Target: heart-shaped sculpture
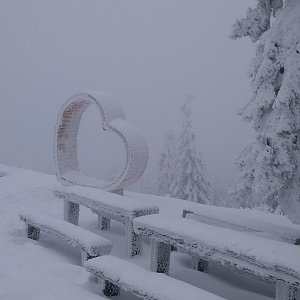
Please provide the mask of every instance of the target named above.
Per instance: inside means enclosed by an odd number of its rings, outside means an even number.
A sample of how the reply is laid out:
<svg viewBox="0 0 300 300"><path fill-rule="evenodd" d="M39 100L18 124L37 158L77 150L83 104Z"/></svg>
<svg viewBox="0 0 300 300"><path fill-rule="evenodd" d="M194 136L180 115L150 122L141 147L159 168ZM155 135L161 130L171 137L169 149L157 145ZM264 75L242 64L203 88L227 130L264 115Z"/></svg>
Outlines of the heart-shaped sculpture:
<svg viewBox="0 0 300 300"><path fill-rule="evenodd" d="M126 121L122 107L112 99L113 98L105 93L83 93L77 94L70 98L62 107L57 120L56 131L54 146L54 151L57 179L64 184L73 184L103 189L107 191L117 191L129 186L136 182L142 175L146 167L148 159L148 149L147 144L142 134L133 126ZM78 161L77 138L81 119L84 112L91 105L96 105L102 118L102 129L117 135L121 140L126 152L126 160L124 168L113 182L106 182L93 178L87 176L80 172Z"/></svg>

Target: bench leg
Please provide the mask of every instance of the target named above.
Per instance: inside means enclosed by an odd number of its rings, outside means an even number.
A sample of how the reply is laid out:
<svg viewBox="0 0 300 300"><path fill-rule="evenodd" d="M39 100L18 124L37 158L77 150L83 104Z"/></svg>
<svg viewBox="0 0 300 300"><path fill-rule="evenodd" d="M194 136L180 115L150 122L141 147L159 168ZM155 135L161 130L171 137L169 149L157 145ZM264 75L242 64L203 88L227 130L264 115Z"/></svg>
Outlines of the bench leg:
<svg viewBox="0 0 300 300"><path fill-rule="evenodd" d="M162 273L169 274L170 260L171 249L171 245L151 239L151 271L159 273Z"/></svg>
<svg viewBox="0 0 300 300"><path fill-rule="evenodd" d="M177 247L173 245L171 245L171 252L175 252L178 251Z"/></svg>
<svg viewBox="0 0 300 300"><path fill-rule="evenodd" d="M209 264L208 261L201 259L192 256L191 259L192 257L192 268L201 272L204 272L208 270L208 269Z"/></svg>
<svg viewBox="0 0 300 300"><path fill-rule="evenodd" d="M28 224L27 231L27 237L34 240L38 240L40 235L40 229L37 228L33 226L29 225Z"/></svg>
<svg viewBox="0 0 300 300"><path fill-rule="evenodd" d="M107 280L104 280L103 294L108 297L116 296L120 295L120 288L116 285L112 283Z"/></svg>
<svg viewBox="0 0 300 300"><path fill-rule="evenodd" d="M64 220L68 222L78 226L79 212L79 205L66 200L64 202Z"/></svg>
<svg viewBox="0 0 300 300"><path fill-rule="evenodd" d="M296 288L285 283L280 281L277 281L276 284L276 300L299 300L299 298L297 296L297 290Z"/></svg>
<svg viewBox="0 0 300 300"><path fill-rule="evenodd" d="M110 229L110 219L108 218L103 217L100 215L98 215L98 229L101 230L106 231Z"/></svg>
<svg viewBox="0 0 300 300"><path fill-rule="evenodd" d="M142 240L141 236L136 234L133 229L133 222L131 221L127 221L126 224L126 229L127 249L127 255L129 258L137 255L141 255L143 247Z"/></svg>

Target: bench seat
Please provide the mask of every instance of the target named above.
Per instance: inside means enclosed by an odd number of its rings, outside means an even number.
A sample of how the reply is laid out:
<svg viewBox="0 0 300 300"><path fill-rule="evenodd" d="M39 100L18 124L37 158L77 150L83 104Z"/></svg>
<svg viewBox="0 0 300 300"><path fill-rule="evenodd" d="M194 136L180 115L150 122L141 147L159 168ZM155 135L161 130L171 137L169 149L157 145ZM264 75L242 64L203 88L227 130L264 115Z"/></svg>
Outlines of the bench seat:
<svg viewBox="0 0 300 300"><path fill-rule="evenodd" d="M28 238L38 240L40 231L42 231L53 235L67 243L82 251L82 263L88 259L99 256L106 255L110 253L112 248L112 242L96 234L84 229L67 222L42 215L37 215L26 213L22 213L24 214L20 214L20 219L25 222L28 226L27 231Z"/></svg>
<svg viewBox="0 0 300 300"><path fill-rule="evenodd" d="M222 298L200 289L194 286L170 277L164 274L155 273L147 270L135 264L113 256L109 255L108 256L95 258L88 261L85 264L87 270L98 277L100 287L105 281L105 285L103 291L106 296L119 295L119 288L126 290L143 299L160 300L181 300L185 299L192 300L221 300Z"/></svg>

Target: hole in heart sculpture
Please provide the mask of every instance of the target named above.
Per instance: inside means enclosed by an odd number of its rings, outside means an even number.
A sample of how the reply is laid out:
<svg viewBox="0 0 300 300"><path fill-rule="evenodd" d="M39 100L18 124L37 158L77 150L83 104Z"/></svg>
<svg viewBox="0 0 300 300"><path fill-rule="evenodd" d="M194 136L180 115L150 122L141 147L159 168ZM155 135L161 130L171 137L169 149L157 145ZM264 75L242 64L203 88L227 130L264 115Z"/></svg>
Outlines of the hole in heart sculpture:
<svg viewBox="0 0 300 300"><path fill-rule="evenodd" d="M147 164L148 156L148 150L146 142L141 133L133 126L126 121L122 107L113 100L110 96L100 93L81 93L72 97L63 105L57 121L54 151L55 151L55 160L58 180L66 184L74 184L98 188L109 191L116 191L124 188L134 183L140 178L144 171ZM107 175L103 180L98 179L93 176L88 176L80 169L78 161L78 142L84 141L84 139L78 139L79 129L82 118L85 126L84 113L90 106L95 107L100 116L99 128L105 131L105 133L111 135L111 138L105 138L104 142L108 142L112 145L105 144L104 148L113 149L119 145L118 151L112 151L123 157L116 160L119 164L111 163L111 169L106 171ZM103 161L104 157L99 157L99 162ZM107 162L105 162L102 166L104 170ZM124 155L120 155L122 147ZM84 171L89 168L81 167ZM105 149L101 155L105 154ZM95 162L96 166L99 163ZM119 163L123 161L123 164Z"/></svg>
<svg viewBox="0 0 300 300"><path fill-rule="evenodd" d="M87 174L95 179L103 181L103 185L113 181L117 179L121 172L125 167L126 161L126 157L123 145L120 142L120 138L116 135L106 130L99 130L99 121L102 121L99 117L99 111L97 110L95 105L90 105L83 114L80 123L77 139L78 162L81 173Z"/></svg>

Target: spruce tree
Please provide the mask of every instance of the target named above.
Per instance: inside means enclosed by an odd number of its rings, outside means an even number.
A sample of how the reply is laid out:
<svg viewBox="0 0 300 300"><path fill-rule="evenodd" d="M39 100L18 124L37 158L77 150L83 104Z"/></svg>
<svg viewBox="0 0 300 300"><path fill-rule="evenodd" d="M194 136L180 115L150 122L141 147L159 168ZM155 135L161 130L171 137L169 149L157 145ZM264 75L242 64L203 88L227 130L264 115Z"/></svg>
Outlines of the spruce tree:
<svg viewBox="0 0 300 300"><path fill-rule="evenodd" d="M175 165L176 159L176 144L175 137L174 133L171 131L166 134L164 142L164 147L159 163L158 189L158 194L162 196L169 196L171 193L171 186L174 180Z"/></svg>
<svg viewBox="0 0 300 300"><path fill-rule="evenodd" d="M184 117L183 131L180 136L178 151L178 157L175 169L175 177L172 186L172 196L178 198L206 204L210 204L211 200L211 186L206 176L206 169L204 163L201 161L199 153L196 146L196 136L192 126L191 113L191 97L188 97L183 106L182 110Z"/></svg>
<svg viewBox="0 0 300 300"><path fill-rule="evenodd" d="M299 142L300 118L300 6L299 0L277 1L264 1L260 0L257 5L261 8L263 3L268 9L266 15L269 20L268 26L260 27L260 33L255 28L259 27L258 23L251 23L248 18L234 26L235 37L248 35L254 40L258 39L256 55L250 68L250 76L252 81L253 95L248 104L242 109L241 114L245 120L253 123L256 134L254 141L243 150L237 162L240 171L238 179L232 191L234 197L238 206L247 207L266 205L273 211L279 206L295 221L300 222L300 146ZM276 18L270 23L271 16L271 10ZM243 29L250 27L247 32Z"/></svg>

